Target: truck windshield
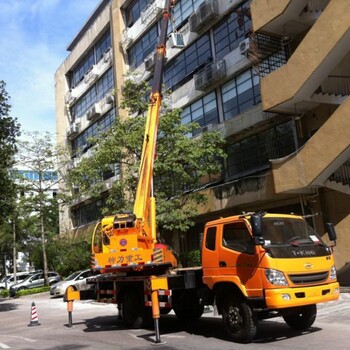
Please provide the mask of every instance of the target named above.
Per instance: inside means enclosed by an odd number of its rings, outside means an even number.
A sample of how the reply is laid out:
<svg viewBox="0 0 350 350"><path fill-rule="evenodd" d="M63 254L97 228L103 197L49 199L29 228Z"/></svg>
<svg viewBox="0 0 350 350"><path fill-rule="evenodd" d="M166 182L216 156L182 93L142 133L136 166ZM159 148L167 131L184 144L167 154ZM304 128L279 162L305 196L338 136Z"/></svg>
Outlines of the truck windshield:
<svg viewBox="0 0 350 350"><path fill-rule="evenodd" d="M304 244L317 244L324 245L324 242L322 240L313 229L307 222L301 219L289 218L279 218L263 217L263 229L264 235L265 245L276 245L285 244L298 246Z"/></svg>

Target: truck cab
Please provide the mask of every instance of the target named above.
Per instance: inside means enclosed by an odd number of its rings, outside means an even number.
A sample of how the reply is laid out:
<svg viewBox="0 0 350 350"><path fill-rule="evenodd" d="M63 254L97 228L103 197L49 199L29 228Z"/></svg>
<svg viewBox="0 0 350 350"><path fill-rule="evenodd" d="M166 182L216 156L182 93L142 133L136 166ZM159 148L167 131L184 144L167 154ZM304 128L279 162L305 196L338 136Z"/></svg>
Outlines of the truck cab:
<svg viewBox="0 0 350 350"><path fill-rule="evenodd" d="M309 328L313 323L316 317L316 303L339 299L339 285L336 279L336 271L331 248L327 246L313 229L301 216L280 214L248 215L233 216L206 223L203 240L202 251L203 283L212 291L219 313L223 315L225 326L234 340L241 341L255 336L258 319L274 316L282 316L288 325L295 329L303 330ZM232 324L235 319L237 324Z"/></svg>

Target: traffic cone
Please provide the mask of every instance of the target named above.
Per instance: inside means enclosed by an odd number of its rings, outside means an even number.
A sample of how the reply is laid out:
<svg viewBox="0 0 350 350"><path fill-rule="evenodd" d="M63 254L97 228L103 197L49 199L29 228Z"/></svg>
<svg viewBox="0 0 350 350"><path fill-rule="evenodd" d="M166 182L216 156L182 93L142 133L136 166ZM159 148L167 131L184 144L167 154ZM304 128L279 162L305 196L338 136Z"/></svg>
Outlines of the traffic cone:
<svg viewBox="0 0 350 350"><path fill-rule="evenodd" d="M29 322L28 326L39 326L40 324L38 320L38 317L36 307L34 302L32 302L31 311L30 324Z"/></svg>

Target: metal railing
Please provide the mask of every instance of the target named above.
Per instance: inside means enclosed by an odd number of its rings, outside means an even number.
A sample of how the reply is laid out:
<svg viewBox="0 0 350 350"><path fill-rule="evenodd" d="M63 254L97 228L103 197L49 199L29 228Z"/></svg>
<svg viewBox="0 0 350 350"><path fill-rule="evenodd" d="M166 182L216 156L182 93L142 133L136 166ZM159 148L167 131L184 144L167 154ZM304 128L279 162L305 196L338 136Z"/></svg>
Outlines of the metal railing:
<svg viewBox="0 0 350 350"><path fill-rule="evenodd" d="M341 76L329 75L319 87L316 91L316 93L331 94L339 96L349 96L350 94L350 77L345 76Z"/></svg>
<svg viewBox="0 0 350 350"><path fill-rule="evenodd" d="M334 181L338 183L340 183L344 185L349 185L350 187L350 160L348 160L332 174L329 178L330 181Z"/></svg>

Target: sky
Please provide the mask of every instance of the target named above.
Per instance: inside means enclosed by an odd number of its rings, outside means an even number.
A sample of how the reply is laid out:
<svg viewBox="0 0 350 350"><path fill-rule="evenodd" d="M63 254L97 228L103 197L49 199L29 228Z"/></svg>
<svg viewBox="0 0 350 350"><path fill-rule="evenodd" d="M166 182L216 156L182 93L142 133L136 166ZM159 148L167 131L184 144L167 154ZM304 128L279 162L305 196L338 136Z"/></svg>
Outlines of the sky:
<svg viewBox="0 0 350 350"><path fill-rule="evenodd" d="M54 74L69 53L66 49L101 0L0 0L0 80L4 80L6 84L6 90L10 96L11 111L10 115L18 120L21 125L21 130L27 132L37 131L55 133L55 109Z"/></svg>

